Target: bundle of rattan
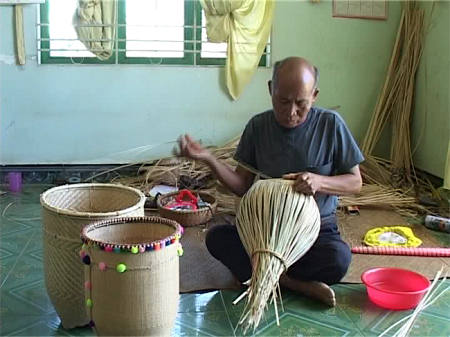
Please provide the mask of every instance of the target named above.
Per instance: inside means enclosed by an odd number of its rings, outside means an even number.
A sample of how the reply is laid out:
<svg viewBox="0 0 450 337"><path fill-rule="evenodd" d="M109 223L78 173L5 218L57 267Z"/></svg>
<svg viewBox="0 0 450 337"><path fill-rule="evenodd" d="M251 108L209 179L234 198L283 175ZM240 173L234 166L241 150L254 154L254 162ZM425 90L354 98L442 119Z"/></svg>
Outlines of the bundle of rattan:
<svg viewBox="0 0 450 337"><path fill-rule="evenodd" d="M427 211L422 205L420 205L417 199L409 194L408 191L401 189L395 189L389 186L376 184L364 184L359 194L347 196L341 196L339 199L339 207L356 206L368 206L375 208L394 210L403 215L414 217L419 213Z"/></svg>
<svg viewBox="0 0 450 337"><path fill-rule="evenodd" d="M177 186L179 179L183 175L193 178L197 177L201 174L205 177L208 183L202 190L213 195L217 200L217 212L235 214L235 197L218 182L206 166L201 166L194 161L188 161L183 159L175 158L172 160L161 160L152 165L144 167L140 170L145 173L131 178L122 178L118 181L122 184L138 188L148 195L149 191L156 185L161 184L165 184L173 186ZM361 167L361 172L366 183L358 194L350 196L340 196L339 207L354 206L373 207L397 210L404 214L415 215L419 212L426 211L419 203L412 190L396 188L389 185L389 171L382 165L377 162L368 159ZM232 167L236 164L229 156L228 161ZM199 165L202 170L194 170L195 165ZM376 159L381 162L383 159Z"/></svg>
<svg viewBox="0 0 450 337"><path fill-rule="evenodd" d="M113 181L126 185L138 188L148 195L151 189L155 186L161 184L178 187L179 179L184 176L194 181L201 181L205 182L203 188L210 190L215 190L215 185L216 181L207 165L200 161L188 160L176 157L171 157L157 160L149 164L143 163L138 171L138 175L134 177L118 177ZM209 150L217 159L233 168L238 164L232 159L238 143L241 137L236 137L221 147L211 148ZM183 186L188 189L192 186Z"/></svg>
<svg viewBox="0 0 450 337"><path fill-rule="evenodd" d="M410 125L413 108L415 81L415 77L421 58L425 35L424 22L424 10L420 9L417 1L405 1L403 5L403 11L385 82L371 119L369 127L361 147L367 158L372 154L388 121L392 120L392 139L389 174L389 184L396 186L411 186L413 182L413 176L412 153L410 139ZM370 163L372 167L380 163L375 162ZM386 175L382 173L382 179L386 179Z"/></svg>

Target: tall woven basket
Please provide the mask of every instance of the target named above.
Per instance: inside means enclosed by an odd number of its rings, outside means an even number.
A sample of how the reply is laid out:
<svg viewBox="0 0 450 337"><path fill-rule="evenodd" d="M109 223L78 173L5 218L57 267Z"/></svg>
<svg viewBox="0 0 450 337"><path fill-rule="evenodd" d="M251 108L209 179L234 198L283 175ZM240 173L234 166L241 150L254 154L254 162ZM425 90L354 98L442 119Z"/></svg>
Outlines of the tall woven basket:
<svg viewBox="0 0 450 337"><path fill-rule="evenodd" d="M44 277L47 291L64 328L68 329L88 324L89 320L84 309L84 267L79 258L80 244L80 233L83 227L98 220L120 217L143 216L145 199L143 193L136 189L118 185L108 184L75 184L52 188L41 195L43 226Z"/></svg>
<svg viewBox="0 0 450 337"><path fill-rule="evenodd" d="M183 252L179 240L182 233L182 227L174 221L157 217L143 217L106 220L85 227L82 234L83 245L80 254L82 261L86 264L85 273L85 305L91 324L98 336L170 336L177 315L179 295L179 256Z"/></svg>

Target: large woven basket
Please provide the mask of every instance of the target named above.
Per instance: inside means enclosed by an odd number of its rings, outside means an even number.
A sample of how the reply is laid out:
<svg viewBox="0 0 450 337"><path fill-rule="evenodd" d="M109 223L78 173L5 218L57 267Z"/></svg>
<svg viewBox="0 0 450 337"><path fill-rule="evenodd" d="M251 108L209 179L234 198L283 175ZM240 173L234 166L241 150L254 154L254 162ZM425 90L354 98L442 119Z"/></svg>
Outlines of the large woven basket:
<svg viewBox="0 0 450 337"><path fill-rule="evenodd" d="M158 210L160 215L165 218L173 220L185 227L191 227L200 225L209 221L213 216L216 211L217 207L217 199L212 195L206 192L192 191L192 192L197 198L199 195L202 200L209 203L210 207L201 208L197 210L187 211L181 211L173 210L163 207L175 198L174 197L180 192L175 192L166 194L162 196L157 199Z"/></svg>
<svg viewBox="0 0 450 337"><path fill-rule="evenodd" d="M99 336L170 336L178 311L179 289L179 258L181 247L179 240L182 233L182 227L174 221L157 217L144 217L140 218L123 218L102 221L85 227L82 234L83 245L80 255L85 264L85 306L90 320L90 324Z"/></svg>
<svg viewBox="0 0 450 337"><path fill-rule="evenodd" d="M80 233L83 227L93 222L105 219L128 216L144 216L145 195L137 189L111 184L75 184L52 188L42 194L41 198L43 225L44 278L48 294L64 327L68 329L88 324L89 320L84 309L84 268L79 258L80 244Z"/></svg>

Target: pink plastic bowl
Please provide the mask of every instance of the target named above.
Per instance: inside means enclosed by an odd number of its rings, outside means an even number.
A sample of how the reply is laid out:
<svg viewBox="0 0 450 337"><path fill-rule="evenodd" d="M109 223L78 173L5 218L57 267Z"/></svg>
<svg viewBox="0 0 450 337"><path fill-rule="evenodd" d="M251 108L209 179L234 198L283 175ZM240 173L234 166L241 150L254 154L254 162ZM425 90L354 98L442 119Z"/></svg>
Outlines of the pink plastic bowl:
<svg viewBox="0 0 450 337"><path fill-rule="evenodd" d="M409 270L393 268L374 268L363 273L361 277L364 284L366 285L369 298L376 304L381 307L388 309L399 310L405 310L415 308L419 303L432 284L427 278L420 274Z"/></svg>

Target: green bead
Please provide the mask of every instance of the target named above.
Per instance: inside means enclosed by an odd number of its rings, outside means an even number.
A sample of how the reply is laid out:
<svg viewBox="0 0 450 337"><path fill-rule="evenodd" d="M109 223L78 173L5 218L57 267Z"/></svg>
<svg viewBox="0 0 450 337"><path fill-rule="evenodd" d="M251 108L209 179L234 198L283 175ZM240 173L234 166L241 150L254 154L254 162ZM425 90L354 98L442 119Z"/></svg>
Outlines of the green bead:
<svg viewBox="0 0 450 337"><path fill-rule="evenodd" d="M125 264L121 263L119 264L118 264L116 268L117 272L121 273L125 272L127 268Z"/></svg>
<svg viewBox="0 0 450 337"><path fill-rule="evenodd" d="M177 250L178 256L181 256L179 257L183 256L184 252L183 248L180 246L180 248L179 246Z"/></svg>
<svg viewBox="0 0 450 337"><path fill-rule="evenodd" d="M87 299L86 302L87 307L91 308L93 305L93 304L91 299Z"/></svg>
<svg viewBox="0 0 450 337"><path fill-rule="evenodd" d="M137 246L133 246L131 249L131 253L136 254L140 251L139 250Z"/></svg>

